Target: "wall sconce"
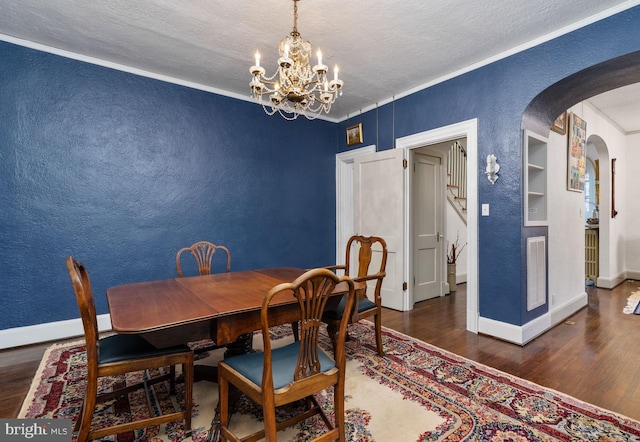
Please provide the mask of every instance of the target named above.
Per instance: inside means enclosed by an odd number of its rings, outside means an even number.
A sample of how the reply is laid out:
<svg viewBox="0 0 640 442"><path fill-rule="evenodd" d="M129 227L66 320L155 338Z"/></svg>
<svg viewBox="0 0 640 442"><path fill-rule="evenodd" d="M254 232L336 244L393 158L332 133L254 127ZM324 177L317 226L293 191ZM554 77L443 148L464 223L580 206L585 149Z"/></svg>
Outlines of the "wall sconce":
<svg viewBox="0 0 640 442"><path fill-rule="evenodd" d="M496 156L492 154L489 154L486 160L487 162L485 174L486 174L488 179L491 183L493 185L499 177L498 173L500 169L500 165L497 162Z"/></svg>

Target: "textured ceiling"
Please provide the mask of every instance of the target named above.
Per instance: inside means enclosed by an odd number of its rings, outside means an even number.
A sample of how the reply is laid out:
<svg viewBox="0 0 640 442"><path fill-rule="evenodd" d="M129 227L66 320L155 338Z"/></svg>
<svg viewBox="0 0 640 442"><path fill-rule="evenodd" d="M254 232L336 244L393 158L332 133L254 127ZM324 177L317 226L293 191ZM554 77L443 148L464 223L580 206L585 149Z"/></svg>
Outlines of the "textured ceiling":
<svg viewBox="0 0 640 442"><path fill-rule="evenodd" d="M343 95L333 106L330 119L337 121L413 91L509 54L520 49L639 4L639 0L530 0L526 1L464 0L394 0L378 1L300 0L298 30L314 47L323 50L325 65L340 65L340 75L345 83ZM227 0L19 0L0 0L0 38L28 46L244 99L249 99L249 69L256 49L262 53L262 64L272 73L276 62L278 41L291 31L293 23L293 2L288 0L233 1ZM638 121L617 121L615 116L609 116L627 131L639 130ZM596 106L615 115L615 103L604 97ZM629 92L622 94L627 102L623 117L639 105L629 102Z"/></svg>

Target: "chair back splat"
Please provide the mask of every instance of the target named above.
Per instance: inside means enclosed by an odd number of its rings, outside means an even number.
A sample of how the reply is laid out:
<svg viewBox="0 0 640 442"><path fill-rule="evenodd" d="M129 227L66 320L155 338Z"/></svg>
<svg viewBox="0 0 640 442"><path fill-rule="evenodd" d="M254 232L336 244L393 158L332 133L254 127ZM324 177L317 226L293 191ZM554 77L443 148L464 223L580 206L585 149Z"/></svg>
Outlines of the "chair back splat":
<svg viewBox="0 0 640 442"><path fill-rule="evenodd" d="M227 247L220 245L216 245L207 241L199 241L188 247L185 247L179 250L176 255L176 267L179 277L183 276L181 261L181 255L185 252L190 252L193 256L197 264L199 275L207 275L211 274L211 267L214 255L219 250L225 251L226 257L226 272L230 272L231 258L230 252Z"/></svg>
<svg viewBox="0 0 640 442"><path fill-rule="evenodd" d="M327 426L328 432L312 440L337 440L345 442L344 413L345 354L344 343L348 318L343 319L337 335L337 346L333 358L319 346L319 337L322 315L329 298L337 290L345 294L347 308L352 308L355 296L353 280L345 276L338 276L328 269L313 269L305 273L292 282L278 285L267 294L263 302L261 313L261 326L264 351L231 357L219 363L218 370L219 377L220 433L222 441L231 440L253 441L264 438L269 442L277 440L276 432L318 414ZM263 407L264 429L239 440L229 427L229 384L233 385ZM273 349L269 331L271 306L292 296L296 298L300 312L299 340ZM296 401L305 398L307 406L305 412L276 424L276 407ZM333 386L334 422L330 420L313 395L324 390Z"/></svg>
<svg viewBox="0 0 640 442"><path fill-rule="evenodd" d="M377 351L380 356L384 356L384 352L382 340L381 323L382 305L381 292L383 280L386 275L387 245L383 238L372 236L368 237L359 235L354 235L348 240L346 248L345 264L330 266L326 268L352 277L355 282L375 282L372 299L365 294L358 296L355 304L355 318L362 319L374 315ZM345 303L340 303L337 308L324 311L323 321L327 323L328 332L333 342L345 310ZM357 262L352 267L352 256L356 256L357 247ZM357 274L352 274L357 265ZM350 319L354 314L349 314Z"/></svg>

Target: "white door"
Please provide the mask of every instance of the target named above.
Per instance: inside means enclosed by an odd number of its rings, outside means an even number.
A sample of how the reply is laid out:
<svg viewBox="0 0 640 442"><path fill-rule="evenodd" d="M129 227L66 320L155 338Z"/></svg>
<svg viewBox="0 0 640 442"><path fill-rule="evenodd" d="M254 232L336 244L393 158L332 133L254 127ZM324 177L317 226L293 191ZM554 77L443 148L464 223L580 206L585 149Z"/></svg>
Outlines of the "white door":
<svg viewBox="0 0 640 442"><path fill-rule="evenodd" d="M404 295L405 291L403 277L404 242L403 201L404 175L404 149L392 149L372 154L364 155L354 159L354 231L358 234L368 236L378 236L383 238L387 244L388 254L386 269L386 276L383 281L381 293L383 306L398 310L404 310Z"/></svg>
<svg viewBox="0 0 640 442"><path fill-rule="evenodd" d="M442 270L443 257L442 252L443 225L442 220L442 179L441 158L417 151L413 153L413 165L411 185L413 221L412 228L413 268L413 301L417 302L440 296L441 292L443 275Z"/></svg>
<svg viewBox="0 0 640 442"><path fill-rule="evenodd" d="M345 251L348 240L354 233L353 182L353 177L354 159L359 156L367 154L375 153L375 145L372 145L336 154L336 257L335 264L344 264L345 256Z"/></svg>

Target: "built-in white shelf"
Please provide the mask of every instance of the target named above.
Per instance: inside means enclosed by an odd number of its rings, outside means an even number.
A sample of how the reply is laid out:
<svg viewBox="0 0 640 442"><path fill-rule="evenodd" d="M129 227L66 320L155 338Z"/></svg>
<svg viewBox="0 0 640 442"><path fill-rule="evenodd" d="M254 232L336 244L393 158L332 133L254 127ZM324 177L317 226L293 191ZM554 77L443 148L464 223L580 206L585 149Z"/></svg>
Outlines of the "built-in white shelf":
<svg viewBox="0 0 640 442"><path fill-rule="evenodd" d="M524 149L525 174L524 181L524 226L535 226L548 225L547 210L547 156L548 140L532 132L525 130L523 135Z"/></svg>

